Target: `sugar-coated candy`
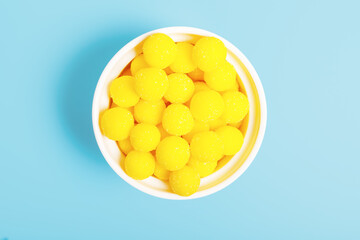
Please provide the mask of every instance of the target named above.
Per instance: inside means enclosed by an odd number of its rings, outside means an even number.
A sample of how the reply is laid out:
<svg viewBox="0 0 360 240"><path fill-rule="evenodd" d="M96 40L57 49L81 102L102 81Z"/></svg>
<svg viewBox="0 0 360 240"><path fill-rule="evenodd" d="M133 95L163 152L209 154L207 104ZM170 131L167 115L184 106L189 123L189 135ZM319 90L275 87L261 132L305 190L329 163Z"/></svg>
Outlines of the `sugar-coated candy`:
<svg viewBox="0 0 360 240"><path fill-rule="evenodd" d="M226 122L227 123L235 123L239 122L244 119L244 118L247 114L249 111L249 103L247 97L242 93L237 91L231 90L226 92L222 95L225 105L224 115L223 113L222 117Z"/></svg>
<svg viewBox="0 0 360 240"><path fill-rule="evenodd" d="M218 134L213 131L205 131L195 134L192 139L190 145L191 153L192 157L193 157L200 161L208 162L213 161L217 161L223 157L224 153L224 144L222 140L218 135Z"/></svg>
<svg viewBox="0 0 360 240"><path fill-rule="evenodd" d="M125 108L133 106L138 102L140 97L139 96L136 92L134 88L135 80L135 78L131 76L123 76L113 80L110 85L110 95L116 105L120 107L125 107Z"/></svg>
<svg viewBox="0 0 360 240"><path fill-rule="evenodd" d="M229 62L225 61L226 62L214 70L207 72L205 72L204 77L204 79L208 86L213 89L217 91L224 91L229 90L236 87L236 73L234 68Z"/></svg>
<svg viewBox="0 0 360 240"><path fill-rule="evenodd" d="M178 42L180 43L176 43L177 49L177 54L174 61L170 64L170 68L173 72L182 73L188 73L195 70L196 66L192 58L192 54L194 46L192 44L185 42Z"/></svg>
<svg viewBox="0 0 360 240"><path fill-rule="evenodd" d="M118 141L118 143L119 147L122 152L126 155L131 151L133 150L133 148L130 142L130 139L128 138L120 141Z"/></svg>
<svg viewBox="0 0 360 240"><path fill-rule="evenodd" d="M177 48L175 43L170 37L165 34L161 33L155 33L147 38L144 42L143 47L143 53L146 61L150 66L158 68L163 69L169 66L175 59L177 52Z"/></svg>
<svg viewBox="0 0 360 240"><path fill-rule="evenodd" d="M192 96L194 91L194 84L193 82L186 74L182 73L174 73L169 75L168 76L169 86L164 96L166 100L167 100L172 103L184 103L189 100Z"/></svg>
<svg viewBox="0 0 360 240"><path fill-rule="evenodd" d="M240 130L234 127L230 126L225 126L221 127L216 130L215 131L222 140L224 144L224 155L233 155L237 153L241 148L244 141L244 139L243 135Z"/></svg>
<svg viewBox="0 0 360 240"><path fill-rule="evenodd" d="M190 105L190 110L193 116L196 120L207 122L218 118L223 114L224 110L224 101L220 94L217 92L213 90L205 90L199 92L195 94L191 100Z"/></svg>
<svg viewBox="0 0 360 240"><path fill-rule="evenodd" d="M190 157L190 159L187 165L194 168L199 174L201 178L205 177L213 173L217 165L217 161L213 161L207 162L200 161L192 157Z"/></svg>
<svg viewBox="0 0 360 240"><path fill-rule="evenodd" d="M211 71L215 69L224 63L226 56L227 51L225 46L222 41L214 37L205 37L198 40L195 45L193 51L193 59L195 63L201 70L205 72L207 71Z"/></svg>
<svg viewBox="0 0 360 240"><path fill-rule="evenodd" d="M146 123L156 125L160 123L162 118L163 111L164 111L166 107L164 102L162 99L153 101L148 101L141 99L134 107L134 116L135 120L139 123Z"/></svg>
<svg viewBox="0 0 360 240"><path fill-rule="evenodd" d="M186 140L180 137L176 136L170 136L163 139L159 144L156 150L156 158L159 163L167 170L172 171L178 170L184 167L188 161L190 157L190 152L189 145Z"/></svg>
<svg viewBox="0 0 360 240"><path fill-rule="evenodd" d="M205 122L201 122L197 120L194 120L194 126L190 132L184 135L183 134L183 138L187 140L190 143L194 135L200 132L207 131L209 130L209 124Z"/></svg>
<svg viewBox="0 0 360 240"><path fill-rule="evenodd" d="M154 175L158 178L165 181L169 179L169 177L170 171L169 171L160 164L157 161L155 165Z"/></svg>
<svg viewBox="0 0 360 240"><path fill-rule="evenodd" d="M130 67L131 73L133 76L141 69L150 67L146 62L143 54L141 54L137 56L132 60Z"/></svg>
<svg viewBox="0 0 360 240"><path fill-rule="evenodd" d="M108 137L109 139L116 140L118 141L123 140L129 137L130 130L133 128L134 124L134 120L133 116L129 110L120 107L116 107L114 108L108 109L101 115L100 122L100 127L104 135Z"/></svg>
<svg viewBox="0 0 360 240"><path fill-rule="evenodd" d="M133 127L130 133L130 141L133 148L138 151L147 152L154 150L155 150L160 141L160 137L161 137L160 133L157 127L154 125L149 124L145 123L140 123Z"/></svg>
<svg viewBox="0 0 360 240"><path fill-rule="evenodd" d="M188 166L185 166L185 167L177 171L171 172L169 178L169 182L170 186L174 193L175 193L182 196L189 196L193 194L198 190L200 183L200 176L198 172L193 168Z"/></svg>
<svg viewBox="0 0 360 240"><path fill-rule="evenodd" d="M163 127L169 134L179 136L184 135L190 132L192 129L194 125L194 120L189 108L182 104L175 103L168 106L164 111L162 121L162 125Z"/></svg>
<svg viewBox="0 0 360 240"><path fill-rule="evenodd" d="M124 161L125 169L126 173L131 177L138 180L142 180L147 178L152 175L153 175L155 167L155 160L152 154L147 152L133 151L131 151L126 157Z"/></svg>
<svg viewBox="0 0 360 240"><path fill-rule="evenodd" d="M158 68L145 68L138 71L135 75L135 90L140 97L145 100L150 101L160 100L164 95L168 88L169 82L166 73L162 70Z"/></svg>

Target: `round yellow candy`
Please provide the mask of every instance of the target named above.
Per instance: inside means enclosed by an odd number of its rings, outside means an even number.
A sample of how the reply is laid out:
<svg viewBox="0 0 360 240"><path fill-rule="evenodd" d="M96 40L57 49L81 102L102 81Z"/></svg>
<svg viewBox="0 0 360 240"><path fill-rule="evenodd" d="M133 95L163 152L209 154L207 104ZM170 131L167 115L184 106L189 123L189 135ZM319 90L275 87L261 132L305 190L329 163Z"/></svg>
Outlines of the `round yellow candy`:
<svg viewBox="0 0 360 240"><path fill-rule="evenodd" d="M144 42L143 47L143 53L146 61L150 66L158 68L163 69L170 65L174 61L177 54L177 50L175 42L171 38L165 34L161 33L155 33L147 38Z"/></svg>
<svg viewBox="0 0 360 240"><path fill-rule="evenodd" d="M175 103L168 106L164 111L164 112L162 120L162 125L163 127L169 134L179 136L184 135L190 132L192 129L194 125L194 120L189 108L182 104Z"/></svg>
<svg viewBox="0 0 360 240"><path fill-rule="evenodd" d="M193 59L199 69L205 72L214 70L215 69L224 63L226 56L227 51L225 46L222 42L222 41L214 37L204 37L197 41L193 50Z"/></svg>
<svg viewBox="0 0 360 240"><path fill-rule="evenodd" d="M236 78L234 85L233 83L233 86L228 90L232 90L239 91L239 84Z"/></svg>
<svg viewBox="0 0 360 240"><path fill-rule="evenodd" d="M234 68L229 62L225 61L225 63L214 70L213 71L205 72L204 77L205 82L207 83L209 87L217 91L224 91L229 90L235 86L236 84L236 73Z"/></svg>
<svg viewBox="0 0 360 240"><path fill-rule="evenodd" d="M195 158L200 161L208 162L213 161L217 161L223 157L224 153L224 144L222 140L218 135L218 134L213 131L203 131L205 132L201 132L194 135L191 141L190 147L191 151L191 155Z"/></svg>
<svg viewBox="0 0 360 240"><path fill-rule="evenodd" d="M233 157L233 155L229 156L231 155L225 155L224 157L217 162L217 166L215 170L216 171L220 169L228 163Z"/></svg>
<svg viewBox="0 0 360 240"><path fill-rule="evenodd" d="M159 144L156 150L156 158L159 163L167 170L172 171L178 170L184 167L188 161L190 157L190 153L189 144L183 138L176 136L170 136L163 139Z"/></svg>
<svg viewBox="0 0 360 240"><path fill-rule="evenodd" d="M200 132L207 131L209 130L209 124L205 122L201 122L196 120L194 120L194 126L192 130L190 132L183 136L183 138L187 140L190 143L194 135Z"/></svg>
<svg viewBox="0 0 360 240"><path fill-rule="evenodd" d="M204 80L204 72L202 71L198 68L197 68L193 71L188 73L189 77L194 81L199 81Z"/></svg>
<svg viewBox="0 0 360 240"><path fill-rule="evenodd" d="M151 153L146 152L132 151L126 156L125 161L125 170L128 175L133 178L137 180L142 180L147 178L152 175L153 175L155 168L155 160Z"/></svg>
<svg viewBox="0 0 360 240"><path fill-rule="evenodd" d="M210 130L214 130L218 128L226 125L226 123L224 119L220 117L221 118L218 118L214 120L208 122Z"/></svg>
<svg viewBox="0 0 360 240"><path fill-rule="evenodd" d="M154 175L159 179L163 180L165 181L169 179L170 171L169 171L162 166L162 165L157 162L156 161Z"/></svg>
<svg viewBox="0 0 360 240"><path fill-rule="evenodd" d="M204 82L202 82L198 81L200 82L196 82L194 83L195 91L194 89L194 94L204 90L211 90L208 85Z"/></svg>
<svg viewBox="0 0 360 240"><path fill-rule="evenodd" d="M131 73L134 77L137 72L138 71L143 68L148 68L149 66L146 62L143 54L137 56L132 60L130 68L131 72Z"/></svg>
<svg viewBox="0 0 360 240"><path fill-rule="evenodd" d="M206 84L206 83L198 81L199 82L194 82L194 91L193 95L194 95L198 92L205 90L211 90ZM188 100L185 104L185 105L190 106L191 100L192 99Z"/></svg>
<svg viewBox="0 0 360 240"><path fill-rule="evenodd" d="M213 173L217 165L217 161L206 162L200 161L192 157L191 157L187 165L193 168L199 173L201 178L205 177Z"/></svg>
<svg viewBox="0 0 360 240"><path fill-rule="evenodd" d="M242 145L244 141L244 139L243 135L240 130L234 127L230 126L226 126L219 128L215 131L222 140L224 143L224 155L233 155L237 153L241 148Z"/></svg>
<svg viewBox="0 0 360 240"><path fill-rule="evenodd" d="M190 105L190 110L194 118L197 120L205 122L217 119L218 118L223 114L224 110L224 101L220 94L217 92L213 90L204 90L195 94L191 100Z"/></svg>
<svg viewBox="0 0 360 240"><path fill-rule="evenodd" d="M186 74L182 73L173 73L168 76L169 84L169 86L164 96L166 100L170 101L172 103L184 103L189 100L192 96L194 91L194 84L193 82Z"/></svg>
<svg viewBox="0 0 360 240"><path fill-rule="evenodd" d="M239 122L244 119L244 118L247 114L249 111L249 103L247 97L242 93L237 91L231 90L226 92L222 95L224 100L225 105L225 109L224 113L221 117L228 123L235 123Z"/></svg>
<svg viewBox="0 0 360 240"><path fill-rule="evenodd" d="M192 44L185 42L180 42L176 44L177 48L177 54L175 59L173 63L170 64L170 68L173 72L184 73L188 73L196 69L196 66L192 59L192 54L194 46Z"/></svg>
<svg viewBox="0 0 360 240"><path fill-rule="evenodd" d="M135 120L139 123L146 123L156 125L160 123L162 118L163 112L164 111L166 107L164 101L161 99L162 100L152 101L141 100L135 105L134 110L134 114Z"/></svg>
<svg viewBox="0 0 360 240"><path fill-rule="evenodd" d="M169 86L169 82L166 74L163 70L156 68L144 68L140 70L135 74L135 89L138 95L143 99L149 101L154 101L159 100L163 97Z"/></svg>
<svg viewBox="0 0 360 240"><path fill-rule="evenodd" d="M134 120L133 116L129 110L123 108L117 107L109 109L107 109L102 115L100 121L100 127L104 135L110 139L119 141L125 139L129 137L130 131L133 128L134 124Z"/></svg>
<svg viewBox="0 0 360 240"><path fill-rule="evenodd" d="M110 85L110 95L116 105L120 107L130 107L135 105L139 100L139 95L135 92L134 85L135 81L134 77L130 76L123 76L113 80Z"/></svg>
<svg viewBox="0 0 360 240"><path fill-rule="evenodd" d="M170 136L165 130L162 125L163 124L158 124L160 125L157 125L158 130L159 129L161 136L161 140L168 136Z"/></svg>
<svg viewBox="0 0 360 240"><path fill-rule="evenodd" d="M200 183L200 176L198 172L194 169L192 167L186 166L185 167L177 171L171 172L169 178L169 183L171 188L173 192L181 196L189 196L193 194L198 190Z"/></svg>
<svg viewBox="0 0 360 240"><path fill-rule="evenodd" d="M119 147L122 152L126 155L131 151L133 150L133 148L130 142L130 139L128 138L120 141L118 141L118 143Z"/></svg>
<svg viewBox="0 0 360 240"><path fill-rule="evenodd" d="M133 128L130 133L130 140L131 144L135 150L144 152L148 152L153 150L156 149L157 145L159 144L161 135L157 127L153 125L145 123L141 123L133 127Z"/></svg>

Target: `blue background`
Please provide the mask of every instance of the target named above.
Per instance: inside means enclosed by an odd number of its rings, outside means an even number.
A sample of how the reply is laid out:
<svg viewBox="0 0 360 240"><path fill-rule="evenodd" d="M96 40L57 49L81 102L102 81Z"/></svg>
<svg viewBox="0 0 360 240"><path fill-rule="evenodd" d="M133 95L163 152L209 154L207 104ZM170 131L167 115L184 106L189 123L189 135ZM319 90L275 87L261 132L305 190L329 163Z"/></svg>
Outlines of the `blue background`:
<svg viewBox="0 0 360 240"><path fill-rule="evenodd" d="M114 0L92 1L0 1L0 68L1 76L0 99L1 114L0 123L0 239L163 239L285 239L360 239L360 208L359 105L360 5L355 1L225 1L124 1ZM162 27L179 25L199 27L219 34L237 46L250 60L258 72L264 86L268 104L268 125L262 148L250 168L234 183L220 192L204 198L190 201L169 201L147 195L133 188L116 175L103 158L94 139L91 122L91 106L93 93L98 79L107 62L126 43L142 33Z"/></svg>

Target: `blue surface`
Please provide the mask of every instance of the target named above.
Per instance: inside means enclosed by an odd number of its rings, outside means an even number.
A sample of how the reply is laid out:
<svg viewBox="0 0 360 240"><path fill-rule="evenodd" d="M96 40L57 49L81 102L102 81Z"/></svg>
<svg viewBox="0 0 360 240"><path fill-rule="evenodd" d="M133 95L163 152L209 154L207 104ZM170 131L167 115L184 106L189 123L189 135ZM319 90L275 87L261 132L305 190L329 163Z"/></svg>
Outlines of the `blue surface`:
<svg viewBox="0 0 360 240"><path fill-rule="evenodd" d="M140 2L112 0L94 1L1 1L0 6L0 65L1 79L0 206L0 239L163 239L282 239L360 239L360 206L359 107L360 99L359 58L360 54L359 5L357 1L250 1L183 1L179 2L161 1L144 1ZM200 27L223 36L238 47L254 65L263 83L268 103L268 127L262 147L254 162L242 177L222 191L202 199L187 201L172 201L159 199L145 194L131 187L113 172L101 155L93 136L91 124L91 101L96 82L107 62L129 40L147 31L162 27L179 25Z"/></svg>

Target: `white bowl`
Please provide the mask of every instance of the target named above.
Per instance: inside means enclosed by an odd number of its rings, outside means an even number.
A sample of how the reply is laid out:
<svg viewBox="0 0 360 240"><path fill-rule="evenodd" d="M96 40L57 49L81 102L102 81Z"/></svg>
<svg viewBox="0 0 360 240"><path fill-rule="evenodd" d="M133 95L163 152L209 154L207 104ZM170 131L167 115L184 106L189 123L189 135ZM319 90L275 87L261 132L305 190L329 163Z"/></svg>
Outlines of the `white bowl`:
<svg viewBox="0 0 360 240"><path fill-rule="evenodd" d="M148 32L134 39L117 52L107 65L100 77L94 95L92 113L93 128L98 145L104 157L108 163L117 174L128 183L134 187L144 192L154 196L166 199L175 199L180 200L200 198L214 193L226 187L244 173L254 159L259 149L263 139L266 126L267 112L265 96L261 82L254 68L245 56L232 44L223 38L213 33L201 29L189 27L169 27ZM134 57L141 52L141 48L143 40L150 35L158 32L168 34L175 42L184 41L194 42L201 37L206 36L211 36L216 37L223 41L228 50L227 55L227 59L235 68L242 83L242 88L246 93L248 97L250 106L248 117L248 122L243 146L239 152L221 168L209 176L201 179L200 187L196 193L188 197L183 197L171 192L168 185L154 177L150 177L144 180L134 180L126 174L120 165L120 160L124 157L119 150L115 141L109 139L102 134L99 127L99 114L109 107L109 83L118 76Z"/></svg>

